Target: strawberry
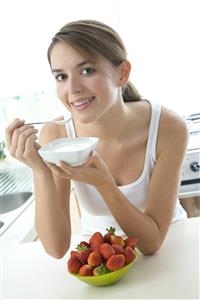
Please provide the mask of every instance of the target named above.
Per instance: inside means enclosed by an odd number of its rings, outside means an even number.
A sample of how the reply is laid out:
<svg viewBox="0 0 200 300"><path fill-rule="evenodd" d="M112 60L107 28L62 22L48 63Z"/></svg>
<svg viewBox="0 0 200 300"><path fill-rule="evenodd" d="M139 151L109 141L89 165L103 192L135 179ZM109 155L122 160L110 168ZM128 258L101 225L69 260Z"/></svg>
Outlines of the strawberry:
<svg viewBox="0 0 200 300"><path fill-rule="evenodd" d="M99 232L95 232L91 237L89 240L89 244L91 245L98 244L102 244L104 242L102 234Z"/></svg>
<svg viewBox="0 0 200 300"><path fill-rule="evenodd" d="M77 251L72 250L70 253L70 256L76 256L77 255Z"/></svg>
<svg viewBox="0 0 200 300"><path fill-rule="evenodd" d="M107 227L106 231L107 229L107 233L103 236L104 240L104 243L108 243L111 244L111 240L110 239L111 235L114 235L115 233L115 228L111 227L108 229Z"/></svg>
<svg viewBox="0 0 200 300"><path fill-rule="evenodd" d="M109 270L114 271L120 269L124 266L125 260L125 258L123 254L115 254L117 255L113 255L107 260L106 265L106 266Z"/></svg>
<svg viewBox="0 0 200 300"><path fill-rule="evenodd" d="M68 271L72 273L79 273L79 269L80 269L82 265L78 258L75 256L71 256L68 261L67 263Z"/></svg>
<svg viewBox="0 0 200 300"><path fill-rule="evenodd" d="M126 247L129 246L134 250L138 242L138 239L133 237L129 237L125 239L125 245Z"/></svg>
<svg viewBox="0 0 200 300"><path fill-rule="evenodd" d="M100 248L101 244L99 243L97 244L91 244L91 247L90 247L93 252L96 252L100 254Z"/></svg>
<svg viewBox="0 0 200 300"><path fill-rule="evenodd" d="M114 249L116 255L117 254L123 254L124 252L124 248L117 244L112 244L112 248Z"/></svg>
<svg viewBox="0 0 200 300"><path fill-rule="evenodd" d="M111 235L110 240L111 238L111 244L117 244L121 246L123 248L125 246L125 242L122 237L114 235Z"/></svg>
<svg viewBox="0 0 200 300"><path fill-rule="evenodd" d="M125 264L128 264L133 261L136 257L136 256L133 249L131 248L133 247L127 246L124 250Z"/></svg>
<svg viewBox="0 0 200 300"><path fill-rule="evenodd" d="M86 264L82 266L79 270L79 275L82 276L92 276L93 274L93 269L90 265Z"/></svg>
<svg viewBox="0 0 200 300"><path fill-rule="evenodd" d="M91 252L87 260L88 264L93 267L99 266L102 262L103 260L100 254L96 252Z"/></svg>
<svg viewBox="0 0 200 300"><path fill-rule="evenodd" d="M105 260L106 260L111 256L115 254L115 252L111 245L107 243L103 243L100 247L100 254L102 255Z"/></svg>
<svg viewBox="0 0 200 300"><path fill-rule="evenodd" d="M103 263L99 266L94 268L93 271L93 275L96 276L105 274L110 273L110 270L106 267L104 263Z"/></svg>
<svg viewBox="0 0 200 300"><path fill-rule="evenodd" d="M85 241L81 241L79 245L81 246L85 246L89 248L90 247L89 243Z"/></svg>
<svg viewBox="0 0 200 300"><path fill-rule="evenodd" d="M77 257L80 261L82 265L83 265L87 263L87 258L88 260L89 255L92 251L91 249L86 246L80 246L80 243L77 247L78 250L76 255Z"/></svg>

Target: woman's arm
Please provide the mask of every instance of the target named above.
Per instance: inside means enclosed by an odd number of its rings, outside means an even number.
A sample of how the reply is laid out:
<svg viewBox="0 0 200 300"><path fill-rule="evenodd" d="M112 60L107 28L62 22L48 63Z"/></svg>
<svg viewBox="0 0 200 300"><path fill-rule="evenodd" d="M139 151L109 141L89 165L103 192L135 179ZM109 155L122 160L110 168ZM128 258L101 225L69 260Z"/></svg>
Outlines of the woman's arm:
<svg viewBox="0 0 200 300"><path fill-rule="evenodd" d="M71 233L71 229L69 211L69 205L70 183L68 179L63 180L54 175L48 165L43 161L38 153L40 146L36 141L36 131L33 126L25 125L23 120L15 119L8 127L6 130L6 134L7 146L12 156L29 166L33 171L35 194L35 202L36 208L35 219L36 229L43 244L47 252L51 255L58 258L62 257L68 249L70 245ZM62 128L55 125L47 125L41 130L40 139L41 144L47 144L50 140L64 136L65 132L61 132L56 128Z"/></svg>
<svg viewBox="0 0 200 300"><path fill-rule="evenodd" d="M188 138L188 131L185 123L179 116L172 112L164 110L161 115L157 146L157 161L151 176L146 210L142 212L131 204L118 188L106 165L98 154L91 156L85 166L73 168L63 163L60 164L63 174L62 175L75 180L80 181L94 185L103 198L117 222L125 233L130 236L135 236L139 239L138 248L145 254L151 254L157 251L161 246L171 222L177 198L181 177L182 165L186 149Z"/></svg>
<svg viewBox="0 0 200 300"><path fill-rule="evenodd" d="M56 175L56 166L52 164L46 163L49 169L45 172L37 173L39 172L33 172L34 178L35 194L36 198L35 202L36 206L35 215L35 221L36 229L47 253L56 258L62 258L70 246L71 234L70 209L69 205L70 193L70 180L61 178ZM52 140L58 138L65 136L65 132L60 131L62 128L57 125L45 125L42 129L40 135L40 144L42 145L46 144Z"/></svg>
<svg viewBox="0 0 200 300"><path fill-rule="evenodd" d="M138 247L144 254L151 254L158 250L162 244L172 219L175 206L177 199L180 183L183 161L186 150L188 138L188 131L185 122L177 115L169 111L164 111L161 117L160 124L157 147L157 160L151 178L150 183L146 210L143 213L137 209L131 204L114 184L103 185L97 188L101 194L116 220L127 235L137 236L139 240Z"/></svg>

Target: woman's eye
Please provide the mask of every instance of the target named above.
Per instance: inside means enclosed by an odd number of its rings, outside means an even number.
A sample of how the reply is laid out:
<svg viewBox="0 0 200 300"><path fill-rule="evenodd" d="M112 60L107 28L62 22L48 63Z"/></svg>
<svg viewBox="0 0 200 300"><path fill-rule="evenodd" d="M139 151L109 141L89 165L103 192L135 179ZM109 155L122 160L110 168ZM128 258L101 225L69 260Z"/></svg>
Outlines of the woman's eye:
<svg viewBox="0 0 200 300"><path fill-rule="evenodd" d="M55 77L57 81L62 81L67 79L67 76L64 74L59 74Z"/></svg>
<svg viewBox="0 0 200 300"><path fill-rule="evenodd" d="M91 67L86 67L88 68L84 68L81 72L82 75L89 75L95 72L95 69Z"/></svg>

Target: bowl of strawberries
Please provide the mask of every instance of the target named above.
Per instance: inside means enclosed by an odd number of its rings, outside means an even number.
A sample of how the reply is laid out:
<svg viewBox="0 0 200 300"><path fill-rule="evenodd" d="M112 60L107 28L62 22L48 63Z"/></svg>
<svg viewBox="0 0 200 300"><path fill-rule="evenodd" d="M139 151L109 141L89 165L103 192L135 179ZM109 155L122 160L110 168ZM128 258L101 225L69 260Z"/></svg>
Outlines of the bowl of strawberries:
<svg viewBox="0 0 200 300"><path fill-rule="evenodd" d="M104 286L112 284L120 280L128 271L133 265L137 257L137 252L136 247L138 239L134 237L122 237L115 234L115 228L110 227L104 235L100 232L96 232L92 235L88 241L82 241L77 245L76 250L72 250L69 258L67 262L67 268L69 273L79 280L91 285L98 286Z"/></svg>

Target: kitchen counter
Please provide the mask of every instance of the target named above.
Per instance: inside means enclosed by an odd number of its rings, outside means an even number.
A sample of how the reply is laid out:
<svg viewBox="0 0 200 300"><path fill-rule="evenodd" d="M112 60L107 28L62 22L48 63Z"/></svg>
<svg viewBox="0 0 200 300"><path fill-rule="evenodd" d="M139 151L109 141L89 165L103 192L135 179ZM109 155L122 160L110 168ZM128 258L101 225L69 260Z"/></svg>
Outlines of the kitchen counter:
<svg viewBox="0 0 200 300"><path fill-rule="evenodd" d="M138 258L129 272L118 282L113 285L105 287L98 287L90 286L76 279L67 272L66 267L66 263L69 256L69 250L63 259L57 260L46 254L40 242L29 243L14 245L7 245L2 243L1 252L2 299L14 298L27 299L43 299L52 298L56 299L60 298L71 299L142 299L146 298L159 299L199 299L199 232L200 218L193 218L177 222L171 225L165 241L160 250L154 255L150 256L146 256L139 254ZM89 238L75 235L72 240L72 249L83 239Z"/></svg>

